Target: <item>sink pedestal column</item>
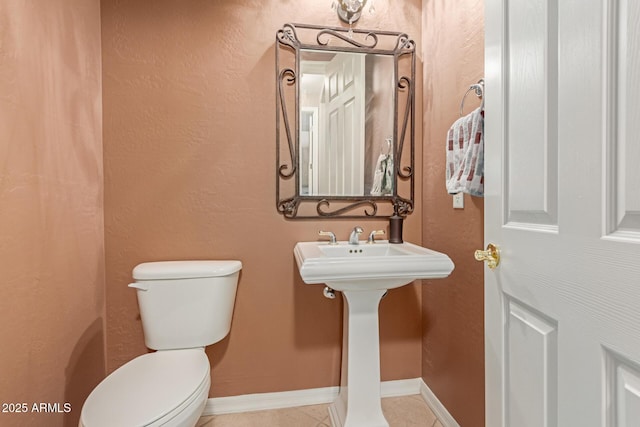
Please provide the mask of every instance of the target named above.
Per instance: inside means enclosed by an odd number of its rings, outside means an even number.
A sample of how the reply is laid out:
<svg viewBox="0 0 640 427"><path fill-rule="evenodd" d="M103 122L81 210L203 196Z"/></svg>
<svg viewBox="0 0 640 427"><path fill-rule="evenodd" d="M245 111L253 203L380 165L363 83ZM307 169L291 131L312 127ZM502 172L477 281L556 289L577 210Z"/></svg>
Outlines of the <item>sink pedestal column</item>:
<svg viewBox="0 0 640 427"><path fill-rule="evenodd" d="M378 312L379 302L387 290L342 291L344 299L343 338L342 354L341 383L338 398L329 407L331 422L333 427L390 427L384 416L381 405L380 382L379 321Z"/></svg>

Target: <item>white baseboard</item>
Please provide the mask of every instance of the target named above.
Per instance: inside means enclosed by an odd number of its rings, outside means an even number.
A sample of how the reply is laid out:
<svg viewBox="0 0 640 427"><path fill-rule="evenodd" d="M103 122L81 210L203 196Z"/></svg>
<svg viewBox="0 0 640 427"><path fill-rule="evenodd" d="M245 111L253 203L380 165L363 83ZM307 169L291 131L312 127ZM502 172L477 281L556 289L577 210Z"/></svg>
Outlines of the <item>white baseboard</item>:
<svg viewBox="0 0 640 427"><path fill-rule="evenodd" d="M213 398L209 398L206 404L202 415L205 416L254 411L302 406L320 404L332 402L338 395L338 387L330 387L279 392L262 393Z"/></svg>
<svg viewBox="0 0 640 427"><path fill-rule="evenodd" d="M214 398L209 398L202 415L205 416L293 407L329 403L336 399L340 387L329 387L280 392L252 394ZM420 394L433 411L444 427L461 427L454 419L421 378L386 381L381 382L381 397L394 397Z"/></svg>
<svg viewBox="0 0 640 427"><path fill-rule="evenodd" d="M251 394L216 398L209 398L204 409L203 416L284 408L329 403L335 400L338 396L339 386L280 392ZM381 397L390 397L419 394L421 389L421 378L386 381L381 383Z"/></svg>
<svg viewBox="0 0 640 427"><path fill-rule="evenodd" d="M422 397L443 426L444 427L461 427L457 422L451 415L445 407L439 400L433 392L426 384L421 378L420 380L421 383L420 388L420 393Z"/></svg>
<svg viewBox="0 0 640 427"><path fill-rule="evenodd" d="M415 395L420 393L422 378L414 378L412 379L397 380L385 381L381 382L381 397L393 397L402 396Z"/></svg>

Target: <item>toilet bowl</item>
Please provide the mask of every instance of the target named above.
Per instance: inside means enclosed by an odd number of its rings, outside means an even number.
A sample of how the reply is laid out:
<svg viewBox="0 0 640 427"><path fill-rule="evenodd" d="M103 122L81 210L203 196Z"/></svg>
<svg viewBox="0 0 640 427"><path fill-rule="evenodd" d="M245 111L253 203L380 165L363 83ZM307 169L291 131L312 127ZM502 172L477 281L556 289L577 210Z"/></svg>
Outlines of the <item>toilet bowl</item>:
<svg viewBox="0 0 640 427"><path fill-rule="evenodd" d="M240 261L167 261L141 264L132 271L135 282L128 286L136 289L146 346L157 351L139 356L119 368L104 379L91 393L83 405L79 426L84 427L193 427L201 415L207 401L210 387L210 363L203 347L219 341L227 335L230 328L239 272L242 266Z"/></svg>

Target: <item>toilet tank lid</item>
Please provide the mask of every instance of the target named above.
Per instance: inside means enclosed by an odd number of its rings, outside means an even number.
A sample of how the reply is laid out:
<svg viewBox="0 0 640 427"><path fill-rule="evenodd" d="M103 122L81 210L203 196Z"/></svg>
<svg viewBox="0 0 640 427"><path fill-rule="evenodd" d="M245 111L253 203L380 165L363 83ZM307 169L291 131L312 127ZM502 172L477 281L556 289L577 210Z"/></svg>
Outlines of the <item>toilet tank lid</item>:
<svg viewBox="0 0 640 427"><path fill-rule="evenodd" d="M136 280L151 280L174 279L199 278L226 276L234 273L238 271L242 268L242 263L237 260L199 260L195 261L170 261L148 262L137 265L133 270L133 278Z"/></svg>

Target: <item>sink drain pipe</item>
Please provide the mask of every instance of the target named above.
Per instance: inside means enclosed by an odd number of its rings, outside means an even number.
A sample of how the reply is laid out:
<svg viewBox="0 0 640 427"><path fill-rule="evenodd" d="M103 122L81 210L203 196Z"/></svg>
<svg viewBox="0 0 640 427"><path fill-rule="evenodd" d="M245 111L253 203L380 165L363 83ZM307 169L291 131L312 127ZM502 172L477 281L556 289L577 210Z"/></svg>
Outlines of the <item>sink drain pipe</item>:
<svg viewBox="0 0 640 427"><path fill-rule="evenodd" d="M323 294L326 298L331 299L335 299L335 290L327 286L326 286L323 291Z"/></svg>
<svg viewBox="0 0 640 427"><path fill-rule="evenodd" d="M335 299L336 295L335 294L335 290L327 286L324 287L323 293L324 297L328 298L329 299ZM385 298L387 296L388 292L388 289L382 296L381 298Z"/></svg>

